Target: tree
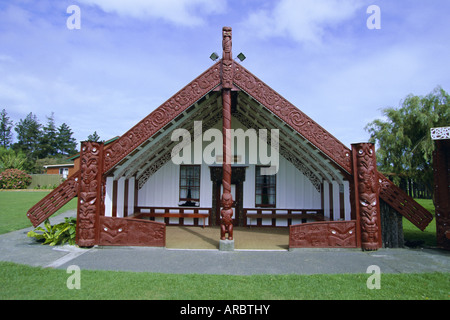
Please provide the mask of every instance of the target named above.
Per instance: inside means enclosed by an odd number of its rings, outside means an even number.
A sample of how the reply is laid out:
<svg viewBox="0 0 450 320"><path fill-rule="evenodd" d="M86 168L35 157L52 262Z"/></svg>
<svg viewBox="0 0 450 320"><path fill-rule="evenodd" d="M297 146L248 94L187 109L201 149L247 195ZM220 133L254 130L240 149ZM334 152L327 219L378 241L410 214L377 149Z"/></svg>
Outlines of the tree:
<svg viewBox="0 0 450 320"><path fill-rule="evenodd" d="M433 191L433 178L432 155L434 145L430 135L430 128L450 125L450 95L438 86L433 92L425 96L408 95L402 103L400 108L396 109L391 107L381 110L386 119L377 119L367 125L366 130L371 134L370 141L377 144L377 160L380 172L391 173L397 178L393 181L398 184L401 175L423 184L432 195Z"/></svg>
<svg viewBox="0 0 450 320"><path fill-rule="evenodd" d="M0 146L0 172L1 172L7 169L13 169L24 170L29 168L30 167L30 163L28 163L26 156L21 152L16 152L12 149L7 149L3 147Z"/></svg>
<svg viewBox="0 0 450 320"><path fill-rule="evenodd" d="M13 146L14 149L19 150L24 152L28 159L36 159L38 156L38 150L41 134L41 125L38 120L36 116L31 111L25 119L21 119L14 129L17 133L17 142Z"/></svg>
<svg viewBox="0 0 450 320"><path fill-rule="evenodd" d="M12 142L12 132L11 130L13 126L13 123L7 115L7 113L5 109L3 109L0 114L0 146L7 148Z"/></svg>
<svg viewBox="0 0 450 320"><path fill-rule="evenodd" d="M100 141L100 137L95 130L94 133L88 136L87 139L89 141L97 142Z"/></svg>
<svg viewBox="0 0 450 320"><path fill-rule="evenodd" d="M53 111L47 119L47 124L42 129L42 133L40 136L40 141L39 145L38 158L45 158L49 156L56 156L58 152L57 147L57 131L54 119L54 114Z"/></svg>
<svg viewBox="0 0 450 320"><path fill-rule="evenodd" d="M77 152L77 144L75 138L72 137L73 133L70 128L66 123L64 123L58 128L57 135L57 140L56 138L58 151L61 155L68 156L74 154Z"/></svg>

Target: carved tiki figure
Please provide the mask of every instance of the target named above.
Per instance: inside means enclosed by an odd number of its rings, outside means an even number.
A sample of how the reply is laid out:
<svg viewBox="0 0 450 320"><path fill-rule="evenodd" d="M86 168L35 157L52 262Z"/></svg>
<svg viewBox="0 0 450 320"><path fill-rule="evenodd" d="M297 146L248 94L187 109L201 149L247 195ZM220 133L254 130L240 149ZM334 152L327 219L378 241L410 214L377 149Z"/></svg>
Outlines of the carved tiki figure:
<svg viewBox="0 0 450 320"><path fill-rule="evenodd" d="M223 27L223 36L222 45L223 49L222 66L222 82L223 88L229 89L232 88L233 76L233 70L232 66L233 62L232 55L232 31L231 27Z"/></svg>
<svg viewBox="0 0 450 320"><path fill-rule="evenodd" d="M381 231L379 225L380 221L379 196L379 186L374 147L374 145L370 143L362 143L360 144L352 145L354 153L355 151L357 186L357 190L358 196L356 205L359 207L359 212L361 232L361 244L363 250L377 250L381 245Z"/></svg>
<svg viewBox="0 0 450 320"><path fill-rule="evenodd" d="M79 194L77 214L77 244L81 247L88 247L96 244L97 216L100 215L101 203L101 192L99 187L101 184L101 177L102 167L101 167L103 152L103 144L94 142L82 142L80 157L80 177Z"/></svg>
<svg viewBox="0 0 450 320"><path fill-rule="evenodd" d="M221 201L222 201L222 205L223 209L221 211L221 240L226 240L224 239L233 240L233 221L232 217L233 213L232 205L233 203L232 194L230 193L223 193ZM226 233L228 233L228 237L226 237Z"/></svg>

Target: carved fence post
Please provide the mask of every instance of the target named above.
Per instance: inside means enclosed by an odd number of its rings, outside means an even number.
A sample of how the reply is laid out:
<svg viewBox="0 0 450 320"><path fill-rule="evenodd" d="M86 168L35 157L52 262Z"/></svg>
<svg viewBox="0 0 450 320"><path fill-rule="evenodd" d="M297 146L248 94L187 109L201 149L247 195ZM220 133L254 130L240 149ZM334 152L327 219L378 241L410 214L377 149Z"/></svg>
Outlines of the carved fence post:
<svg viewBox="0 0 450 320"><path fill-rule="evenodd" d="M102 192L103 152L103 144L95 142L87 142L81 143L80 164L80 179L78 199L77 220L77 244L81 247L89 247L98 243L98 231L99 219L102 209Z"/></svg>
<svg viewBox="0 0 450 320"><path fill-rule="evenodd" d="M359 224L360 230L361 246L363 250L376 250L382 246L381 237L380 209L379 196L379 186L375 152L374 145L370 143L361 143L357 144L352 144L353 166L355 201L356 217Z"/></svg>

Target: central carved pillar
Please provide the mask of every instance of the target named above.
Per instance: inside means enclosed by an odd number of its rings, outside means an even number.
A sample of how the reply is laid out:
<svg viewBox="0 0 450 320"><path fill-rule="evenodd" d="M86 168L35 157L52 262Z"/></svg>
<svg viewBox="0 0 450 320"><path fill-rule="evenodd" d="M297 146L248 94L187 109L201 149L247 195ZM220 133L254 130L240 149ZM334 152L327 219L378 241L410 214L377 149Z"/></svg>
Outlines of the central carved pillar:
<svg viewBox="0 0 450 320"><path fill-rule="evenodd" d="M232 32L230 27L224 27L222 33L223 37L222 80L222 92L223 114L223 174L222 178L223 192L221 199L222 210L221 211L221 240L233 240L233 218L232 220L233 211L232 207L233 201L231 190L231 92L233 75L232 64Z"/></svg>
<svg viewBox="0 0 450 320"><path fill-rule="evenodd" d="M352 144L353 164L354 187L355 193L355 203L356 215L360 228L361 246L363 250L376 250L382 247L381 234L379 191L379 185L374 145L370 143L360 143L358 144Z"/></svg>

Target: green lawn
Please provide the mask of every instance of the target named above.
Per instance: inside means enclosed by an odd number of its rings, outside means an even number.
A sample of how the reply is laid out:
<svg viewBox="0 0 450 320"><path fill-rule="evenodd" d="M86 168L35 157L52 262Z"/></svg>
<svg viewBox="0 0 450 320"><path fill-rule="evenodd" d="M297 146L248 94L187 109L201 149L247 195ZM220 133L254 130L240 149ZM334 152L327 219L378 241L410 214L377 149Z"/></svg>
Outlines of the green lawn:
<svg viewBox="0 0 450 320"><path fill-rule="evenodd" d="M33 226L26 215L27 211L40 200L46 196L49 192L47 191L0 191L0 234ZM58 211L55 215L68 210L76 209L77 204L76 199L73 199Z"/></svg>
<svg viewBox="0 0 450 320"><path fill-rule="evenodd" d="M415 226L408 220L405 218L403 218L403 225L404 237L405 241L408 240L419 241L423 241L425 246L436 246L436 223L434 218L429 225L428 225L424 231L422 231ZM414 199L434 216L435 214L435 208L432 200L426 199Z"/></svg>
<svg viewBox="0 0 450 320"><path fill-rule="evenodd" d="M398 274L381 274L381 289L369 290L365 284L370 274L310 275L255 275L249 276L205 275L193 274L187 275L129 272L97 271L82 270L80 276L81 289L68 290L66 283L71 275L64 270L38 268L7 263L0 263L0 299L102 299L115 299L119 300L134 299L181 300L254 300L355 299L392 299L397 300L418 299L422 300L429 299L450 300L449 285L450 273Z"/></svg>

